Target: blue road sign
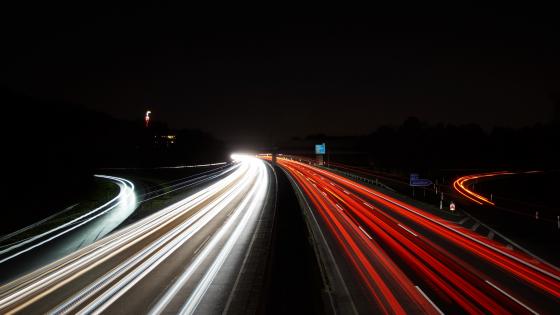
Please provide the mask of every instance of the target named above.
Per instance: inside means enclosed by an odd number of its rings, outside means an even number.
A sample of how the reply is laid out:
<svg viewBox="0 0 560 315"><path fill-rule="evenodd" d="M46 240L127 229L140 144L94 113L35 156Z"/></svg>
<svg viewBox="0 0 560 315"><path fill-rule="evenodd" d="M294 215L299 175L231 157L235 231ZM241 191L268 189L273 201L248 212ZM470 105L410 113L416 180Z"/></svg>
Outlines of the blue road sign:
<svg viewBox="0 0 560 315"><path fill-rule="evenodd" d="M323 156L326 152L326 144L324 143L320 144L316 144L315 147L315 153L318 154L323 154Z"/></svg>
<svg viewBox="0 0 560 315"><path fill-rule="evenodd" d="M410 186L429 186L433 184L431 180L427 179L423 179L419 178L419 174L413 173L411 173L410 176L410 183L409 181Z"/></svg>

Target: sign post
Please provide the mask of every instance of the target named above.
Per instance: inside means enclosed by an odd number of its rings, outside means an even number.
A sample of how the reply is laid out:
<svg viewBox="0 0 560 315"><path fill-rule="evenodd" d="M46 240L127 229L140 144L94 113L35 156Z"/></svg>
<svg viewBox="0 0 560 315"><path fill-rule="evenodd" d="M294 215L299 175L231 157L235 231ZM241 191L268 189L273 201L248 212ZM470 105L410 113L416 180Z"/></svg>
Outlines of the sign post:
<svg viewBox="0 0 560 315"><path fill-rule="evenodd" d="M319 165L324 165L324 156L326 153L326 144L324 143L320 144L316 144L315 147L315 151L317 163Z"/></svg>
<svg viewBox="0 0 560 315"><path fill-rule="evenodd" d="M412 196L414 199L415 195L415 187L419 186L420 187L424 187L433 185L432 181L427 179L421 179L419 178L419 174L415 173L411 173L410 175L410 179L409 184L412 188ZM424 197L425 195L425 188L424 190Z"/></svg>

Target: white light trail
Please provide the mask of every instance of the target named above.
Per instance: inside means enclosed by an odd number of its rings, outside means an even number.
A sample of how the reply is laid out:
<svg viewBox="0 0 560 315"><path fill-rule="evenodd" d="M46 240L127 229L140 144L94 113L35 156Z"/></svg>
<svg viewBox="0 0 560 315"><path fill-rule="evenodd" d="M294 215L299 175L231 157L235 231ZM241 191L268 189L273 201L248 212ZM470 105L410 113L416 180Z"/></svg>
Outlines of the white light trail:
<svg viewBox="0 0 560 315"><path fill-rule="evenodd" d="M154 269L195 234L213 219L246 189L252 178L246 175L241 182L237 185L231 191L202 209L195 215L180 226L174 229L173 235L166 234L156 244L152 244L148 250L142 252L132 259L139 261L149 257L146 261L132 271L128 270L123 270L129 272L126 276L104 292L80 312L86 314L93 311L100 312L108 307ZM164 247L156 252L157 246L165 240L172 240ZM94 283L90 286L99 292L101 283ZM111 275L112 280L118 278L121 274ZM72 301L67 304L75 304Z"/></svg>
<svg viewBox="0 0 560 315"><path fill-rule="evenodd" d="M47 231L37 235L18 242L7 248L0 250L0 255L6 254L22 247L24 248L1 259L0 264L40 246L57 238L99 217L116 208L121 208L128 210L134 207L136 200L133 183L125 179L117 177L102 175L95 175L96 177L109 179L117 182L120 188L120 193L114 198L102 205L76 218Z"/></svg>
<svg viewBox="0 0 560 315"><path fill-rule="evenodd" d="M207 246L205 253L201 253L196 259L201 259L217 247L218 240L224 237L242 211L245 207L245 213L240 222L236 224L234 232L229 235L227 242L221 249L218 256L207 271L203 279L198 284L196 288L182 308L179 314L192 314L195 310L226 260L234 246L250 223L250 219L260 210L262 210L267 191L268 181L266 169L262 161L256 161L253 163L258 163L260 170L259 178L248 196L244 201L236 210L234 214L219 232L220 234L213 239L214 243Z"/></svg>
<svg viewBox="0 0 560 315"><path fill-rule="evenodd" d="M171 256L197 233L218 217L226 221L197 249L198 254L176 281L172 288L181 288L194 272L198 274L203 273L204 277L195 285L195 289L183 306L183 312L190 312L196 308L241 236L255 225L258 211L262 210L268 187L268 173L263 161L247 156L237 156L240 165L232 173L206 188L131 225L108 236L101 240L13 282L0 287L0 312L15 312L23 310L27 307L114 257L126 251L131 252L125 259L89 284L49 312L53 314L74 313L98 313L106 309ZM152 311L164 310L173 295L165 294ZM139 243L149 238L150 242L145 245ZM230 212L229 216L221 215L226 211ZM217 245L226 242L222 247Z"/></svg>
<svg viewBox="0 0 560 315"><path fill-rule="evenodd" d="M187 282L193 274L216 248L220 241L237 221L245 208L245 214L242 219L237 225L234 232L228 235L228 240L219 253L201 281L196 288L187 302L184 306L185 311L194 310L204 295L210 284L223 263L229 254L233 246L237 241L240 235L246 228L249 219L253 213L262 208L262 203L265 197L268 183L266 169L263 162L254 158L249 158L237 157L251 164L253 169L253 177L258 176L250 191L242 201L240 205L236 207L229 219L213 237L196 258L177 279L159 300L157 304L150 310L149 314L158 314L162 313L178 292ZM246 205L250 202L249 206Z"/></svg>
<svg viewBox="0 0 560 315"><path fill-rule="evenodd" d="M74 254L53 263L10 285L13 289L0 295L0 309L26 298L37 299L39 295L45 295L98 265L154 233L165 224L177 218L187 210L200 204L237 179L244 173L246 168L240 168L222 180L174 204L95 243ZM22 304L20 308L26 306ZM0 292L4 291L1 287Z"/></svg>

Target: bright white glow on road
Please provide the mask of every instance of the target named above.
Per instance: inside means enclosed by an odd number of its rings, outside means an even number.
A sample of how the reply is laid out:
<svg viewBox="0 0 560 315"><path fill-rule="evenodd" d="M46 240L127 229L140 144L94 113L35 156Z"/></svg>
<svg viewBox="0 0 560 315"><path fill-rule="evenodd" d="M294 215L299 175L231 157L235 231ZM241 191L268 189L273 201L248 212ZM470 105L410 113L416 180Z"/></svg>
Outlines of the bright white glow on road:
<svg viewBox="0 0 560 315"><path fill-rule="evenodd" d="M235 162L251 161L251 160L255 158L255 155L246 153L234 153L230 155L230 158Z"/></svg>
<svg viewBox="0 0 560 315"><path fill-rule="evenodd" d="M155 169L173 169L192 168L206 167L213 166L227 165L227 162L220 162L218 163L201 164L191 165L186 165L172 166L158 167Z"/></svg>

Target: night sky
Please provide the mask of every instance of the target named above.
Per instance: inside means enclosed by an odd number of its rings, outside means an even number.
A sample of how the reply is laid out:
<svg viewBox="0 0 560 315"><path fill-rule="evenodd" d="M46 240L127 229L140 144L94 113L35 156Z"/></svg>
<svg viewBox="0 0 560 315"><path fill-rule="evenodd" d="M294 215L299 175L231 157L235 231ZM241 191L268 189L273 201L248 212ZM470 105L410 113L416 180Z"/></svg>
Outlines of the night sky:
<svg viewBox="0 0 560 315"><path fill-rule="evenodd" d="M518 127L552 119L560 81L558 22L549 17L526 13L507 13L502 10L477 9L467 12L457 9L445 13L431 12L368 11L359 15L290 16L269 10L247 15L205 12L185 7L127 7L123 8L71 7L39 7L31 12L19 7L3 12L4 46L3 86L42 99L60 100L85 106L124 119L141 119L145 110L152 109L154 119L166 122L173 128L198 128L230 142L272 142L308 134L354 135L367 133L384 124L400 124L407 116L416 116L429 122L462 123L475 122L486 128L496 125Z"/></svg>

